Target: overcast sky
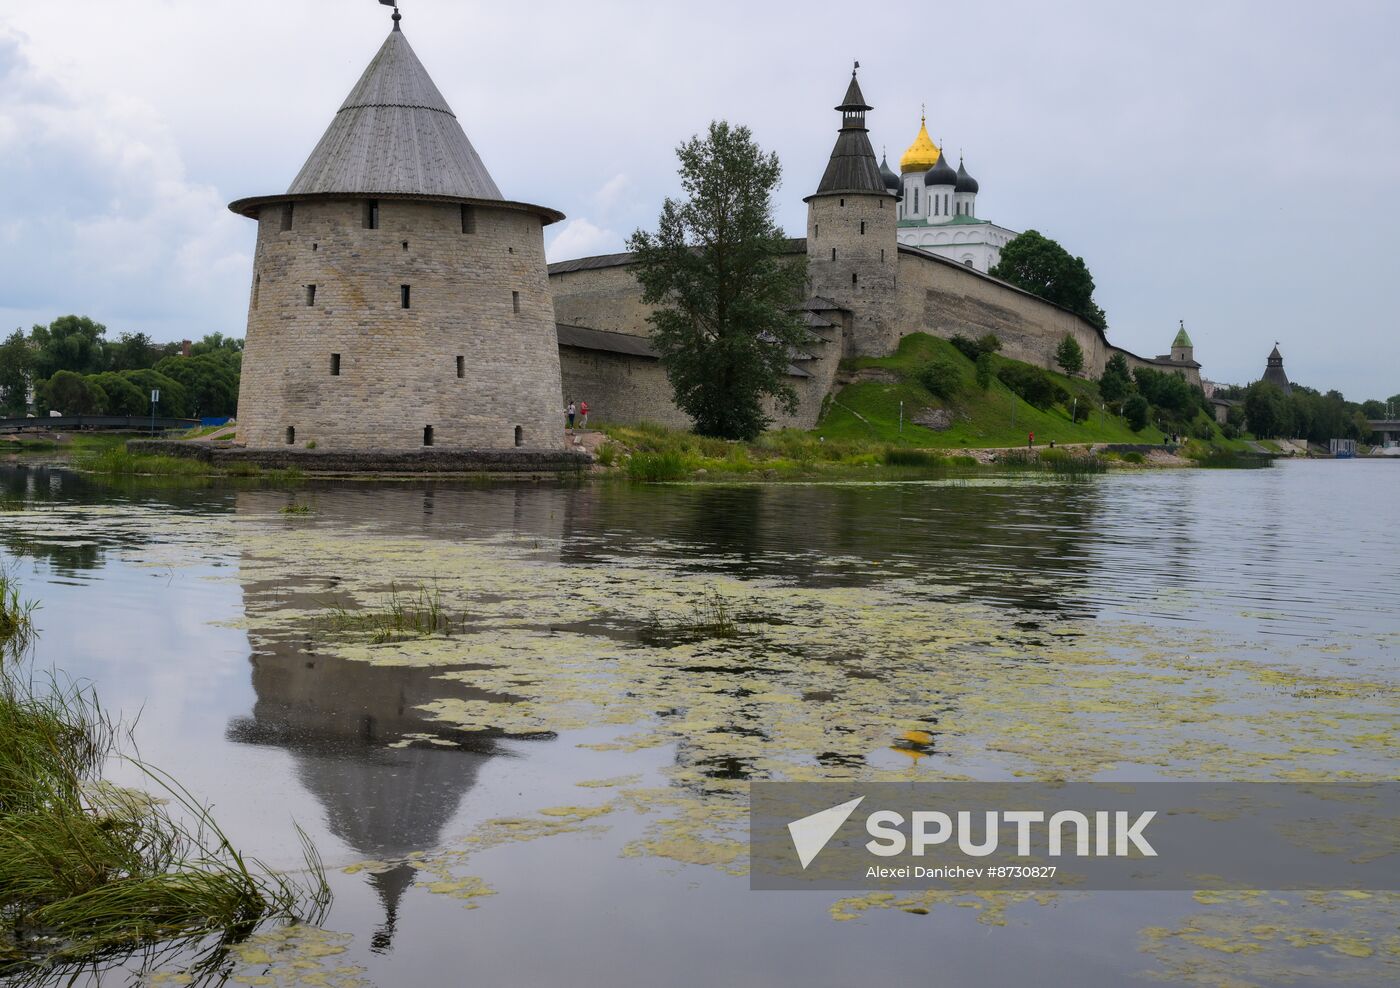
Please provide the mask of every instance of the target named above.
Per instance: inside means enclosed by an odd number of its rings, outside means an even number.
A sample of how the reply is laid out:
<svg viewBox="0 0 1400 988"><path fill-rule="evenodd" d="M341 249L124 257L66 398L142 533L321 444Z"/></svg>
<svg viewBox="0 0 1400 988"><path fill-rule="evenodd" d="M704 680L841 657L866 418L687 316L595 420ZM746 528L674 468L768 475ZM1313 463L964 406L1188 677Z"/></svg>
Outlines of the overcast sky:
<svg viewBox="0 0 1400 988"><path fill-rule="evenodd" d="M997 3L853 4L780 0L706 3L404 0L404 29L506 196L560 208L570 219L546 230L551 260L617 250L635 227L654 224L662 197L676 191L674 146L717 117L748 125L785 166L777 219L792 234L806 229L802 197L813 190L832 146L851 59L859 58L873 141L896 161L917 132L920 103L927 103L930 132L980 180L978 215L1016 230L1039 229L1087 260L1115 342L1144 355L1163 353L1184 318L1208 378L1235 383L1256 379L1276 339L1292 379L1359 399L1400 393L1400 335L1397 331L1400 209L1400 4L1383 2ZM0 0L0 330L75 312L91 315L116 332L142 330L161 340L244 332L255 224L226 211L231 199L284 191L388 30L390 10L371 0L265 0L261 2Z"/></svg>

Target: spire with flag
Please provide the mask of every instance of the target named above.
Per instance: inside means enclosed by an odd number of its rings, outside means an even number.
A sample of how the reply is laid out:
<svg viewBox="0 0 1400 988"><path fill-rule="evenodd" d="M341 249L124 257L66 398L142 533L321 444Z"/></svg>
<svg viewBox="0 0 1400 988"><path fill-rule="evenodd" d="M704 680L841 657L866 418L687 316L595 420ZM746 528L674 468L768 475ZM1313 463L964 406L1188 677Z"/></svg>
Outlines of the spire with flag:
<svg viewBox="0 0 1400 988"><path fill-rule="evenodd" d="M401 19L401 15L398 9L397 0L379 0L379 4L394 7L394 12L392 16L395 31L399 30L399 23Z"/></svg>

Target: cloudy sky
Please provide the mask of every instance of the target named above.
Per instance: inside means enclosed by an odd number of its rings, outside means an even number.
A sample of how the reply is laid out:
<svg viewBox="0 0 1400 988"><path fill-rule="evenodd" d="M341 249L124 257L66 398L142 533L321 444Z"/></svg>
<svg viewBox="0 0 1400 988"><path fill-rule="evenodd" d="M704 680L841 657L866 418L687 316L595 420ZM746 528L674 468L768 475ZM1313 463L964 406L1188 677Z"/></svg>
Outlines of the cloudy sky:
<svg viewBox="0 0 1400 988"><path fill-rule="evenodd" d="M551 259L617 250L636 226L653 224L662 198L676 190L673 147L717 117L745 124L785 165L777 218L791 233L805 229L803 196L813 190L830 150L851 59L860 58L874 144L896 160L916 134L920 104L927 103L931 133L980 180L979 215L1017 230L1036 228L1084 257L1095 277L1113 341L1144 354L1163 352L1184 318L1209 378L1244 382L1258 377L1269 348L1279 340L1292 378L1357 399L1399 393L1400 63L1400 4L1380 2L1058 3L930 3L909 7L787 0L706 3L404 0L404 29L507 196L558 207L570 218L547 231ZM224 208L233 198L284 191L387 31L389 10L370 0L289 0L217 4L192 0L0 0L0 330L83 312L119 331L143 330L162 340L244 330L254 225Z"/></svg>

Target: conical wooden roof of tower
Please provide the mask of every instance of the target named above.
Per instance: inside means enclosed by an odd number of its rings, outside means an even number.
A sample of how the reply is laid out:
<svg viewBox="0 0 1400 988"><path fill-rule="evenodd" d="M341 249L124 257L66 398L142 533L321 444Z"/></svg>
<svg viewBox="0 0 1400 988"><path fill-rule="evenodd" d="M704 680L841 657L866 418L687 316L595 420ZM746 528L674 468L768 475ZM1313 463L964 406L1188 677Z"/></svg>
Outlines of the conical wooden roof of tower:
<svg viewBox="0 0 1400 988"><path fill-rule="evenodd" d="M339 109L331 123L288 190L289 195L340 193L359 195L417 195L500 200L502 195L451 109L396 24L394 28Z"/></svg>

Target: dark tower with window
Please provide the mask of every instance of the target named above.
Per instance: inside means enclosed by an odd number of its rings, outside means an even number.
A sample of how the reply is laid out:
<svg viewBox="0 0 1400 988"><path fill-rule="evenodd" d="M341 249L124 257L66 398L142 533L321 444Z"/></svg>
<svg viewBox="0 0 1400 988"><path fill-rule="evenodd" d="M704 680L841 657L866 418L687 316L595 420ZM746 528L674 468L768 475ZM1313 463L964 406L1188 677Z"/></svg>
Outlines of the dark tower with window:
<svg viewBox="0 0 1400 988"><path fill-rule="evenodd" d="M896 192L887 185L868 137L865 114L873 108L864 100L854 68L843 102L835 108L841 115L841 125L831 156L815 193L805 199L809 207L807 241L811 295L830 301L850 313L851 323L848 352L855 355L889 353L897 341L894 314L898 261Z"/></svg>
<svg viewBox="0 0 1400 988"><path fill-rule="evenodd" d="M1286 394L1291 394L1291 385L1283 366L1283 359L1276 343L1266 362L1266 368L1262 380L1277 387Z"/></svg>

